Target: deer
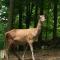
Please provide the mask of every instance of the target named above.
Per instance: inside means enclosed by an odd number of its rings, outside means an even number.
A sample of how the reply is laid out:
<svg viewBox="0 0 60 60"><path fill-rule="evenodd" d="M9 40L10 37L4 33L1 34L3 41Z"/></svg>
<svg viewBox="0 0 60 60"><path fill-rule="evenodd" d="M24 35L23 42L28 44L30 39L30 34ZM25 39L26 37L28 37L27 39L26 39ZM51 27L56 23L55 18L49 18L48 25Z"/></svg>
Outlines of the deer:
<svg viewBox="0 0 60 60"><path fill-rule="evenodd" d="M41 29L41 25L42 27L44 20L45 22L45 16L43 15L39 15L39 18L38 23L36 28L22 29L13 29L9 31L8 30L5 34L6 42L6 52L8 52L8 50L12 44L18 45L19 44L26 44L26 42L29 46L32 54L32 60L35 60L33 50L33 42L38 41L38 37L40 33ZM8 60L8 55L7 58L6 60Z"/></svg>

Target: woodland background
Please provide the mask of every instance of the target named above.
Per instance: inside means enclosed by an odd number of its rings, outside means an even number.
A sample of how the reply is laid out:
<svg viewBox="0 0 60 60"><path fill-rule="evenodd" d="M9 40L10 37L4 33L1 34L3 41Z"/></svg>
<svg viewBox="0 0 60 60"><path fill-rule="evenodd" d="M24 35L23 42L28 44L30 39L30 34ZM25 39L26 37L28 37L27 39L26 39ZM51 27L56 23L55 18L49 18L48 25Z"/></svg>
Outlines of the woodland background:
<svg viewBox="0 0 60 60"><path fill-rule="evenodd" d="M26 28L32 28L36 27L38 20L38 15L40 15L44 14L46 18L46 21L45 21L43 26L42 27L41 32L38 39L38 42L36 43L34 43L34 47L35 45L36 44L37 44L37 48L41 48L41 46L44 46L46 50L47 49L51 49L49 48L53 49L51 48L59 49L60 47L60 0L0 0L0 49L4 48L5 39L5 35L4 35L6 31L14 28L24 29L24 28L28 29Z"/></svg>

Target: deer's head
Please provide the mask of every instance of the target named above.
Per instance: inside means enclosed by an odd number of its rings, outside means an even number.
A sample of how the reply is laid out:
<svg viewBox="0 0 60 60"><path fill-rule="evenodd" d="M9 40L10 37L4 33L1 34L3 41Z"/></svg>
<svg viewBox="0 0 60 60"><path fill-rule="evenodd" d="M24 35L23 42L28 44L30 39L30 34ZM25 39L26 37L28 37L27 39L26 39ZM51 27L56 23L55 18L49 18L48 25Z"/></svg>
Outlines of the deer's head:
<svg viewBox="0 0 60 60"><path fill-rule="evenodd" d="M43 23L45 20L45 16L44 15L40 15L40 21L43 25Z"/></svg>

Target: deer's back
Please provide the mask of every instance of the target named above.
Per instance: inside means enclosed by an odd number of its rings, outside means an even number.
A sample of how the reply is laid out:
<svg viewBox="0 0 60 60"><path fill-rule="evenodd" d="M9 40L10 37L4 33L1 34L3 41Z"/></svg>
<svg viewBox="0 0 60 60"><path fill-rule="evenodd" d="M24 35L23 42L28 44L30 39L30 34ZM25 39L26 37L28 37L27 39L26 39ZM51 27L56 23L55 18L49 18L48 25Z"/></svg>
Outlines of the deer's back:
<svg viewBox="0 0 60 60"><path fill-rule="evenodd" d="M33 29L14 29L8 32L7 33L6 35L10 34L8 35L12 37L14 41L18 41L23 42L24 41L25 42L27 40L32 40L36 35L36 29L35 28Z"/></svg>

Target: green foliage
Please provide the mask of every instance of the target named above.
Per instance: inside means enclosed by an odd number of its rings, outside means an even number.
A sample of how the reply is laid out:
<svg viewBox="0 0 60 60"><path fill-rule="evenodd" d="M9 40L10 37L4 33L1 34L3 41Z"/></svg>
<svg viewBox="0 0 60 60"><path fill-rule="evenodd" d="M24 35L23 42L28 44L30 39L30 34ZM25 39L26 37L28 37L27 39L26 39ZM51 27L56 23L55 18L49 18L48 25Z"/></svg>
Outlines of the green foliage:
<svg viewBox="0 0 60 60"><path fill-rule="evenodd" d="M4 39L5 34L4 36L6 26L3 21L3 24L1 21L0 24L0 49L4 47L4 43L5 37Z"/></svg>
<svg viewBox="0 0 60 60"><path fill-rule="evenodd" d="M46 20L45 23L44 23L42 28L43 28L42 37L43 37L43 40L51 40L54 37L52 35L53 35L53 25L54 25L54 21L53 21L53 6L55 6L53 5L54 1L51 0L44 0L44 13L46 15ZM8 6L9 6L9 0L0 0L0 48L3 48L4 42L5 39L4 39L4 33L5 33L5 30L7 26L7 22L5 22L6 20L8 20ZM25 20L26 20L26 5L30 2L30 4L32 4L32 1L29 1L27 2L27 0L25 1L24 0L20 1L20 0L15 0L15 16L14 17L15 17L15 20L14 20L14 28L18 28L18 25L19 25L19 14L18 11L20 8L22 8L21 10L24 12L22 13L23 17L22 17L23 23L22 24L23 25L23 28L26 28L26 23L25 23ZM30 11L31 12L31 23L30 23L30 28L33 28L34 27L34 22L35 21L34 18L36 18L34 17L35 16L35 9L37 4L36 4L36 1L34 2L33 3L34 5L32 9L32 11ZM57 36L60 37L60 2L58 3L58 24L57 24ZM40 6L38 6L38 14L37 15L39 14L40 8L39 8ZM31 10L31 5L30 5L30 10ZM39 5L41 5L39 4ZM26 3L27 2L27 3ZM39 3L39 2L38 2ZM23 8L22 7L23 7ZM5 21L4 20L5 20ZM1 22L2 21L2 22Z"/></svg>
<svg viewBox="0 0 60 60"><path fill-rule="evenodd" d="M0 13L0 21L3 20L7 20L7 14L8 16L7 12L7 8L4 3L3 0L1 0L1 4Z"/></svg>

